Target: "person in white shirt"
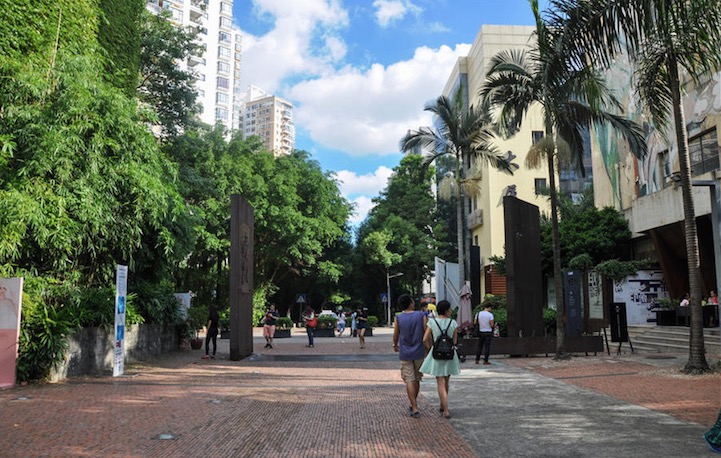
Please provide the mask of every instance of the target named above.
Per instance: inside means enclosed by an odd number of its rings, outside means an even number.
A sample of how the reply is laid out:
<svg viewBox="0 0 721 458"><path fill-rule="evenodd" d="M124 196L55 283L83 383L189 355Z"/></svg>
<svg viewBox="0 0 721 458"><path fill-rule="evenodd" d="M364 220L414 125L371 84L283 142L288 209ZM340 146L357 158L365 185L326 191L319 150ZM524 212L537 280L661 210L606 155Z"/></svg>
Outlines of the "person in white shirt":
<svg viewBox="0 0 721 458"><path fill-rule="evenodd" d="M475 318L475 322L478 324L480 333L476 353L475 363L479 364L482 351L485 349L484 356L484 365L488 365L490 364L489 360L491 341L493 337L493 330L495 323L493 314L491 313L492 305L488 301L484 306L484 310L480 311Z"/></svg>

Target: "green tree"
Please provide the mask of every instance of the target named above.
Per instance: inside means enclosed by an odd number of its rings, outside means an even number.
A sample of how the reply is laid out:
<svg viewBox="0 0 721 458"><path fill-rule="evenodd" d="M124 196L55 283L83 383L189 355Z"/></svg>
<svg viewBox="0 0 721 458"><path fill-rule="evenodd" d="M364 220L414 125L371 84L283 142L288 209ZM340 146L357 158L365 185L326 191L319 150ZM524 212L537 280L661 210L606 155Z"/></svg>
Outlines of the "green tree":
<svg viewBox="0 0 721 458"><path fill-rule="evenodd" d="M386 276L392 269L404 273L403 277L395 280L393 284L409 286L408 290L415 296L421 295L423 281L427 281L433 268L434 257L437 253L435 234L445 232L445 224L438 219L435 201L432 191L433 170L423 167L420 155L407 155L393 171L387 186L374 201L375 205L359 229L359 245L363 246L367 238L379 233L387 233L391 236L387 246L389 251L399 255L393 265L386 262L391 260L383 257L382 262L371 262L371 257L362 257L369 269L364 269L367 275L378 265L383 269L370 279L366 279L363 284L376 283L379 288L373 288L374 297L386 288Z"/></svg>
<svg viewBox="0 0 721 458"><path fill-rule="evenodd" d="M456 204L456 216L459 274L459 285L463 285L467 278L467 255L470 247L465 238L464 204L469 187L473 187L474 176L472 166L477 166L482 162L490 163L493 167L507 173L513 173L515 165L506 160L492 143L494 132L491 128L489 114L481 107L468 107L462 87L454 95L453 99L443 96L438 97L435 101L426 105L425 110L435 115L435 127L422 127L416 131L411 131L400 141L400 149L405 152L425 151L423 163L426 167L442 156L452 156L455 161L455 170L445 183L445 188L457 197ZM438 187L444 186L443 181ZM471 174L465 173L471 169Z"/></svg>
<svg viewBox="0 0 721 458"><path fill-rule="evenodd" d="M96 54L70 55L61 50L49 81L46 71L5 62L0 67L0 136L4 141L0 172L0 223L1 227L0 261L41 274L51 274L83 284L94 284L112 279L116 262L126 262L134 270L150 233L153 238L151 248L168 262L174 255L175 236L165 223L185 211L182 201L171 183L176 170L159 149L154 138L139 118L136 101L126 97L120 90L103 81L97 70L101 63Z"/></svg>
<svg viewBox="0 0 721 458"><path fill-rule="evenodd" d="M178 65L179 62L184 62L199 49L195 41L197 31L189 27L184 29L174 25L167 10L158 15L143 9L140 20L140 79L137 90L140 100L152 107L156 114L164 134L174 136L189 126L200 107L196 104L197 93L194 87L196 75L191 71L185 70Z"/></svg>
<svg viewBox="0 0 721 458"><path fill-rule="evenodd" d="M568 358L565 339L565 312L563 293L560 234L558 224L558 195L555 182L557 161L560 154L569 158L575 154L575 163L581 165L583 131L595 124L609 124L628 140L631 150L638 154L644 154L646 148L642 131L630 121L606 110L611 107L620 110L620 104L615 100L599 75L586 65L576 65L567 58L565 48L569 46L568 38L561 33L562 29L551 28L543 21L539 12L537 0L529 0L536 22L535 41L530 51L502 51L492 58L481 95L487 103L500 108L499 123L502 132L508 135L516 134L528 109L533 105L540 105L543 113L545 128L545 138L532 146L527 156L526 165L535 168L546 162L549 173L554 270L557 312L557 338L556 359Z"/></svg>
<svg viewBox="0 0 721 458"><path fill-rule="evenodd" d="M721 3L717 0L625 0L610 2L599 0L553 0L552 4L556 12L551 19L554 25L568 30L573 47L568 50L569 59L579 62L591 61L608 68L618 54L625 50L635 63L635 77L638 94L656 126L663 130L671 117L679 156L687 262L692 300L689 358L684 370L688 373L702 373L709 369L705 356L701 305L700 300L703 294L700 270L698 241L692 192L689 152L685 116L682 103L682 75L687 75L697 83L701 77L721 68Z"/></svg>
<svg viewBox="0 0 721 458"><path fill-rule="evenodd" d="M109 81L122 90L131 98L136 95L140 62L140 20L146 4L145 0L127 0L120 2L113 0L100 0L100 8L103 12L100 16L98 38L99 44L104 48L104 53L107 57L105 72Z"/></svg>

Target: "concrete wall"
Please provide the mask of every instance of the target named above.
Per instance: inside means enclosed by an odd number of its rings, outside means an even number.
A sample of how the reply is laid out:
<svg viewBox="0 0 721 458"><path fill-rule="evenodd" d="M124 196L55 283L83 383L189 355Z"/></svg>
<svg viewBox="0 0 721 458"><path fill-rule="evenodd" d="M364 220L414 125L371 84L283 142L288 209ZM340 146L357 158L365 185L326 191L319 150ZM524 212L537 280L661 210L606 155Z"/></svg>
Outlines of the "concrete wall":
<svg viewBox="0 0 721 458"><path fill-rule="evenodd" d="M57 382L72 376L78 376L101 373L111 371L113 366L113 329L99 328L84 328L68 337L68 347L64 363L54 370L51 376L51 380ZM178 335L176 330L173 326L165 327L154 324L146 325L131 325L127 327L125 338L125 364L140 361L153 356L178 350Z"/></svg>

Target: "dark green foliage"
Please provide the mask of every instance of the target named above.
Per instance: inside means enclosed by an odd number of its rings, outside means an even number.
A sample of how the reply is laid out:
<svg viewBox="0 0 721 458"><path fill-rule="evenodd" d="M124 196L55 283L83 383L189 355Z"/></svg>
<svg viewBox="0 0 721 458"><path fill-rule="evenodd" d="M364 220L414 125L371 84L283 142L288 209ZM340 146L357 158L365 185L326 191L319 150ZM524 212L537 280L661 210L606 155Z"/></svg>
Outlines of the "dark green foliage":
<svg viewBox="0 0 721 458"><path fill-rule="evenodd" d="M31 63L43 72L47 72L52 62L57 38L59 50L72 53L85 52L95 46L97 31L97 2L93 0L5 0L0 6L0 56Z"/></svg>
<svg viewBox="0 0 721 458"><path fill-rule="evenodd" d="M196 52L197 46L194 42L197 32L190 28L182 29L176 26L169 20L170 14L167 10L158 16L144 9L140 16L140 78L138 86L138 97L155 111L164 134L173 136L190 126L193 116L200 111L196 103L197 93L194 87L195 76L191 71L187 71L178 66L178 62L187 60L188 56Z"/></svg>
<svg viewBox="0 0 721 458"><path fill-rule="evenodd" d="M76 293L71 297L67 299L68 306L65 307L68 319L72 321L75 327L103 327L107 329L113 328L115 321L115 287L94 287L85 289ZM131 293L126 296L126 304L125 321L126 325L141 324L146 320L138 313L136 303L136 295Z"/></svg>
<svg viewBox="0 0 721 458"><path fill-rule="evenodd" d="M594 205L592 191L588 190L578 204L574 204L569 198L560 196L559 201L560 218L559 227L561 246L561 264L564 268L568 267L583 270L609 259L625 257L631 236L627 221L619 211L609 207L598 210ZM541 248L543 272L549 276L553 275L551 229L551 221L544 216L541 221Z"/></svg>
<svg viewBox="0 0 721 458"><path fill-rule="evenodd" d="M141 14L145 8L145 0L100 0L100 9L103 13L100 15L98 40L100 45L104 50L107 57L106 68L106 73L111 83L125 92L128 96L132 97L136 95L140 62L140 22Z"/></svg>
<svg viewBox="0 0 721 458"><path fill-rule="evenodd" d="M378 317L373 315L369 315L367 321L368 326L372 328L377 326L379 321Z"/></svg>
<svg viewBox="0 0 721 458"><path fill-rule="evenodd" d="M179 314L178 301L174 295L174 285L167 279L151 283L142 279L133 279L130 286L136 299L135 300L136 308L146 322L164 324L164 325L177 323L180 318Z"/></svg>
<svg viewBox="0 0 721 458"><path fill-rule="evenodd" d="M650 268L650 262L646 261L620 261L616 259L610 259L612 260L604 261L596 266L596 270L604 276L615 281L619 281L625 278L625 277L635 275L638 270Z"/></svg>
<svg viewBox="0 0 721 458"><path fill-rule="evenodd" d="M551 336L556 336L556 310L548 308L543 308L543 318L544 328L546 335Z"/></svg>

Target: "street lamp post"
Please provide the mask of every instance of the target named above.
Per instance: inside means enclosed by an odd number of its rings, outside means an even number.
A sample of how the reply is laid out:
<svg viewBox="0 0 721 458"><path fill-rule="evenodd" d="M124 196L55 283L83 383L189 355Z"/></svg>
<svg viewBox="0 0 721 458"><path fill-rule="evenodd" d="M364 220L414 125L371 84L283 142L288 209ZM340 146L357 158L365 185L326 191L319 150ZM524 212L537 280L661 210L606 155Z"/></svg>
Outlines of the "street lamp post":
<svg viewBox="0 0 721 458"><path fill-rule="evenodd" d="M398 277L405 275L402 273L398 273L393 275L389 275L388 269L387 271L387 322L389 327L393 326L392 325L391 318L391 298L390 279Z"/></svg>

